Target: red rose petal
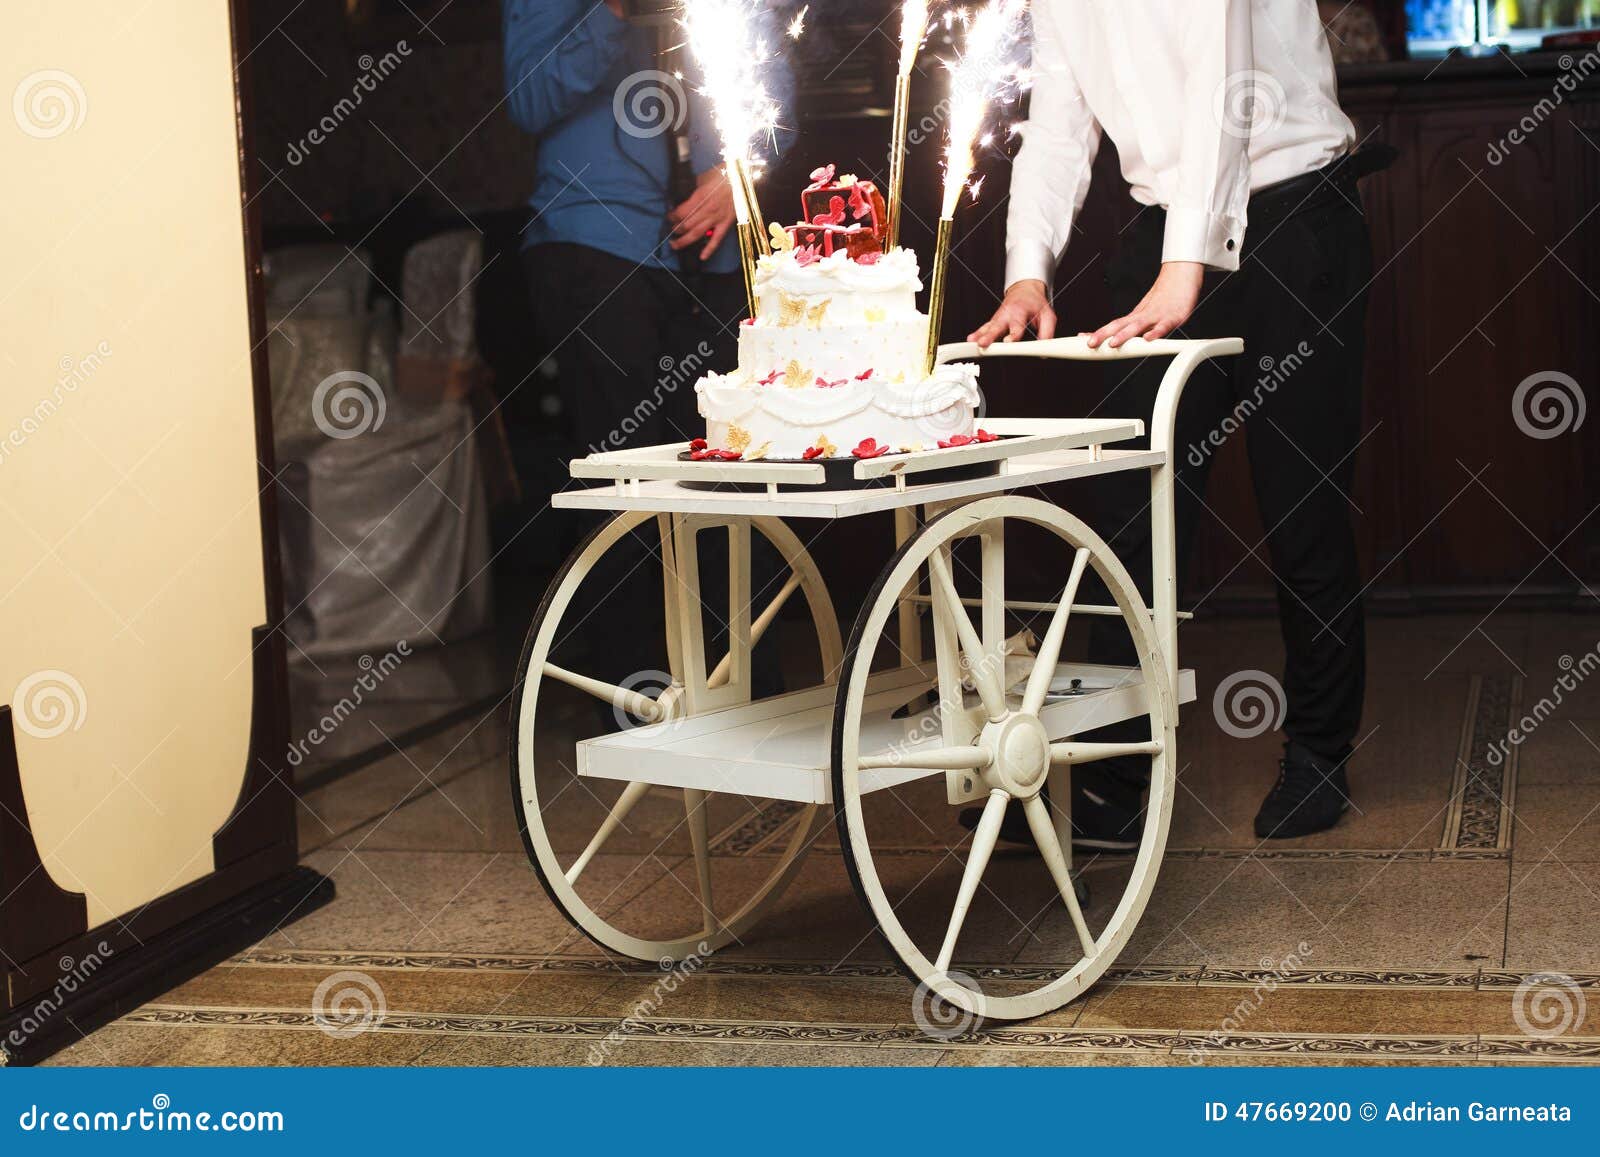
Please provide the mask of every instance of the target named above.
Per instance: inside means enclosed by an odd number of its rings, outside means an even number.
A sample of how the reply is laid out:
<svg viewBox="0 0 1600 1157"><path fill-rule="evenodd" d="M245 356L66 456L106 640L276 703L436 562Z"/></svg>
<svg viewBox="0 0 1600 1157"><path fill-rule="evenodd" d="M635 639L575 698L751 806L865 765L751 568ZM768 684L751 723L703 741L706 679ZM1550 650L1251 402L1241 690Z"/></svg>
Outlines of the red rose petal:
<svg viewBox="0 0 1600 1157"><path fill-rule="evenodd" d="M998 440L998 436L990 433L980 428L976 432L976 441L986 443Z"/></svg>
<svg viewBox="0 0 1600 1157"><path fill-rule="evenodd" d="M873 438L865 438L852 451L853 456L860 458L875 458L888 452L890 448L886 445L881 445Z"/></svg>
<svg viewBox="0 0 1600 1157"><path fill-rule="evenodd" d="M860 381L865 381L872 378L874 370L870 368L862 373L856 375L855 380Z"/></svg>
<svg viewBox="0 0 1600 1157"><path fill-rule="evenodd" d="M803 453L802 457L806 460L810 460L823 456L823 450L819 447L813 446L806 449Z"/></svg>
<svg viewBox="0 0 1600 1157"><path fill-rule="evenodd" d="M702 450L706 448L708 442L703 438L695 438L690 441L689 445L690 451Z"/></svg>

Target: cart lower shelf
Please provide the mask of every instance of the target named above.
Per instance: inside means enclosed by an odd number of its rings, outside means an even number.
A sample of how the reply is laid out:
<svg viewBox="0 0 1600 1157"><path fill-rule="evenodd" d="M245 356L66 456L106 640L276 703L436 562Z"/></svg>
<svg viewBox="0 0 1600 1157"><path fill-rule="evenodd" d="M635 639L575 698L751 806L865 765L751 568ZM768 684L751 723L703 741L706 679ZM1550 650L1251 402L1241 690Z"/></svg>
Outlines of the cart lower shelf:
<svg viewBox="0 0 1600 1157"><path fill-rule="evenodd" d="M576 755L578 775L814 804L831 804L831 757L837 688L826 684L756 702L579 741ZM872 676L861 731L861 751L894 758L908 766L861 771L862 792L879 790L944 772L915 766L917 750L943 747L937 712L926 704L937 674L931 664L896 668ZM1147 713L1146 693L1139 668L1068 663L1058 665L1049 698L1039 717L1053 741ZM1177 680L1180 704L1196 698L1193 669L1182 669ZM964 710L982 711L975 696L970 696Z"/></svg>

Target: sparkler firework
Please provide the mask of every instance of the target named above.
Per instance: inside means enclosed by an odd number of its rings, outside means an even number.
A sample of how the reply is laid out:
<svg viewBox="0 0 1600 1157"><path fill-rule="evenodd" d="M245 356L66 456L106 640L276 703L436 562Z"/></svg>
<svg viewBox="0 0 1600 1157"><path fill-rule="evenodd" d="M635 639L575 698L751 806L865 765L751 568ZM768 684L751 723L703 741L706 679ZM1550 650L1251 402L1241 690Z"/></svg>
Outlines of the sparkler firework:
<svg viewBox="0 0 1600 1157"><path fill-rule="evenodd" d="M927 369L931 373L935 365L945 297L954 213L975 166L978 138L992 102L1017 96L1028 75L1018 60L1027 9L1026 0L990 0L968 20L962 20L965 32L955 60L949 63L950 86L946 167L930 294Z"/></svg>
<svg viewBox="0 0 1600 1157"><path fill-rule="evenodd" d="M753 317L755 310L753 283L756 253L771 251L751 175L750 149L758 139L774 140L780 110L761 82L762 72L773 58L757 31L761 0L685 0L681 22L703 78L699 93L708 100L723 148L724 161L733 196L748 302Z"/></svg>

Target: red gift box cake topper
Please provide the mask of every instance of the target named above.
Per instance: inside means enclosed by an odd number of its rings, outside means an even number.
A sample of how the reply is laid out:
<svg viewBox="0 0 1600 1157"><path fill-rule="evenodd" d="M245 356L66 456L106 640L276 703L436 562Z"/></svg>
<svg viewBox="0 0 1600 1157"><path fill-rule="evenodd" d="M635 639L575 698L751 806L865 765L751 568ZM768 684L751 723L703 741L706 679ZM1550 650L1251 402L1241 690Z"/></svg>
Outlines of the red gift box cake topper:
<svg viewBox="0 0 1600 1157"><path fill-rule="evenodd" d="M826 257L842 250L853 259L871 263L883 249L887 212L884 198L873 182L858 180L851 175L835 176L835 166L829 164L812 171L812 182L802 193L802 221L788 228L797 252L809 250L812 257Z"/></svg>

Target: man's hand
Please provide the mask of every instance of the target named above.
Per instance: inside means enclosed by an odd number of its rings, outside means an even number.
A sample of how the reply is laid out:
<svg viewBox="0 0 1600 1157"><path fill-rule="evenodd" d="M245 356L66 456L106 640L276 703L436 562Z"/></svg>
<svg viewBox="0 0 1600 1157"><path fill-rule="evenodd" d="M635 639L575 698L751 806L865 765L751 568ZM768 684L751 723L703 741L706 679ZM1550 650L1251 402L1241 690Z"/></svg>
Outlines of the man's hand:
<svg viewBox="0 0 1600 1157"><path fill-rule="evenodd" d="M1019 340L1030 325L1036 330L1039 340L1047 339L1054 336L1057 317L1050 304L1046 285L1042 280L1020 280L1008 287L1003 300L991 320L969 335L967 339L986 349L997 340L1012 342Z"/></svg>
<svg viewBox="0 0 1600 1157"><path fill-rule="evenodd" d="M701 261L709 259L719 247L735 220L733 197L723 166L718 166L699 175L697 190L685 201L670 211L668 219L673 228L669 246L677 252L702 241Z"/></svg>
<svg viewBox="0 0 1600 1157"><path fill-rule="evenodd" d="M1165 262L1162 266L1155 283L1131 313L1107 323L1088 337L1088 347L1097 349L1103 342L1115 349L1134 336L1156 341L1186 323L1198 304L1205 265L1194 262Z"/></svg>

